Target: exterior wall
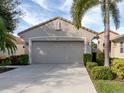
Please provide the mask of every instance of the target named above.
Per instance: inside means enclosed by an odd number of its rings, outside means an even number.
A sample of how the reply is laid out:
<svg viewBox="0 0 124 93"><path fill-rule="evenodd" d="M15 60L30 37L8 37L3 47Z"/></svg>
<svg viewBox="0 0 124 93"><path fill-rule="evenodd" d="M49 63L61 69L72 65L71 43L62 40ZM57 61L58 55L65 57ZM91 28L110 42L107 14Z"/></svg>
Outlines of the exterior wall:
<svg viewBox="0 0 124 93"><path fill-rule="evenodd" d="M120 42L124 42L124 36L120 37L119 39L115 39L112 41L113 47L112 57L120 58L124 58L124 53L121 53L120 50Z"/></svg>
<svg viewBox="0 0 124 93"><path fill-rule="evenodd" d="M17 46L16 55L26 54L25 53L25 49L23 44L18 44Z"/></svg>
<svg viewBox="0 0 124 93"><path fill-rule="evenodd" d="M103 52L104 48L103 46L104 42L104 33L100 33L102 34L99 34L99 40L98 49ZM118 35L111 32L110 33L110 40L114 39L117 35L118 37ZM110 56L113 56L113 51L114 47L113 49L113 43L111 43L111 51ZM117 48L118 48L118 47L117 46Z"/></svg>
<svg viewBox="0 0 124 93"><path fill-rule="evenodd" d="M25 54L25 52L24 45L22 44L17 44L16 47L17 45L17 50L16 51L13 55L18 55ZM12 56L12 54L9 55L7 51L5 53L1 52L0 53L0 58L4 58L7 57Z"/></svg>
<svg viewBox="0 0 124 93"><path fill-rule="evenodd" d="M119 58L124 58L124 53L120 53L120 42L114 43L113 41L113 46L112 57Z"/></svg>
<svg viewBox="0 0 124 93"><path fill-rule="evenodd" d="M3 53L4 52L0 52L0 59L7 57L8 57L8 53L7 52Z"/></svg>
<svg viewBox="0 0 124 93"><path fill-rule="evenodd" d="M74 25L71 24L62 20L58 19L55 20L50 22L42 26L38 27L35 28L20 35L25 40L26 44L25 43L26 47L25 45L26 51L26 53L30 52L28 51L29 41L30 38L35 37L50 36L55 36L53 37L57 36L61 36L74 37L80 37L84 38L85 42L84 40L85 44L84 43L85 48L85 51L83 52L87 53L85 52L90 53L91 51L91 40L95 35L96 37L96 34L89 32L81 28L82 29L77 30L74 26ZM61 23L61 27L62 31L56 31L57 26L58 22Z"/></svg>

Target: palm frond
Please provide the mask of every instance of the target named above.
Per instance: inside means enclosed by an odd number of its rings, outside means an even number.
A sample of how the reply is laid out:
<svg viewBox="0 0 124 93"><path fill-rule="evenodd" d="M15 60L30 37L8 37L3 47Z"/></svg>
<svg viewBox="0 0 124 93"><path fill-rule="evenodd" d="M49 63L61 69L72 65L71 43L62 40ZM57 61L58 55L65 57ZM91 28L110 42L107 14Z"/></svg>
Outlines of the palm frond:
<svg viewBox="0 0 124 93"><path fill-rule="evenodd" d="M0 31L2 31L6 29L4 21L4 20L0 15Z"/></svg>
<svg viewBox="0 0 124 93"><path fill-rule="evenodd" d="M95 6L99 4L99 0L74 0L73 3L71 10L72 17L74 25L79 29L81 26L81 22L82 18L88 10Z"/></svg>
<svg viewBox="0 0 124 93"><path fill-rule="evenodd" d="M102 0L101 3L101 11L103 20L104 26L105 24L105 0Z"/></svg>
<svg viewBox="0 0 124 93"><path fill-rule="evenodd" d="M4 53L7 52L9 53L7 54L12 54L16 51L16 47L17 48L15 43L16 41L16 40L12 34L10 33L9 32L6 27L5 22L4 24L4 20L1 16L0 19L0 51Z"/></svg>
<svg viewBox="0 0 124 93"><path fill-rule="evenodd" d="M116 29L118 29L120 25L120 17L119 8L117 7L117 3L110 3L110 15L111 15L115 25Z"/></svg>
<svg viewBox="0 0 124 93"><path fill-rule="evenodd" d="M7 51L8 49L8 54L13 54L16 50L17 47L16 46L15 42L14 42L10 39L6 38L6 43L5 44Z"/></svg>

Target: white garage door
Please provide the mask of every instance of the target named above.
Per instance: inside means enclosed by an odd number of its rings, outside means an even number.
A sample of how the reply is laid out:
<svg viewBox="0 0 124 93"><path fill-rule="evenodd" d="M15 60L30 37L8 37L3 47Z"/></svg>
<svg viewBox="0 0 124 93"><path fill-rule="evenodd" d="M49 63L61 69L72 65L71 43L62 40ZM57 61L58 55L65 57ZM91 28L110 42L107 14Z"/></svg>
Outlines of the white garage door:
<svg viewBox="0 0 124 93"><path fill-rule="evenodd" d="M52 41L47 41L49 42L43 41L45 42L41 41L33 41L32 44L32 48L31 53L32 63L82 63L83 47L83 42L79 41L66 41L68 42L62 41L56 41L58 42Z"/></svg>

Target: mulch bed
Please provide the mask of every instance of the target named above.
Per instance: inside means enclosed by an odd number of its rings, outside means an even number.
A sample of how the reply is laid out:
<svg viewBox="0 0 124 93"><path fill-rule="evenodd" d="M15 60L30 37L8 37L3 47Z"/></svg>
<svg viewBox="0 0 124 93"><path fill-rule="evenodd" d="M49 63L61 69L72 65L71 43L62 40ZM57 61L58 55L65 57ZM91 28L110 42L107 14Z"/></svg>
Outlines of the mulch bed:
<svg viewBox="0 0 124 93"><path fill-rule="evenodd" d="M14 69L16 68L0 68L0 73L3 73Z"/></svg>

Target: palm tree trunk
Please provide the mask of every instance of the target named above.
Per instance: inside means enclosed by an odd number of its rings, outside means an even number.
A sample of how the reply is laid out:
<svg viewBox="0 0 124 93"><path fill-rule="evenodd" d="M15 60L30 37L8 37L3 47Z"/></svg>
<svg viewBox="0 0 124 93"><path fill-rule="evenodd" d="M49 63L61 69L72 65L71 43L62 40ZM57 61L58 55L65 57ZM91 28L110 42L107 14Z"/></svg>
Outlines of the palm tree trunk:
<svg viewBox="0 0 124 93"><path fill-rule="evenodd" d="M109 0L105 0L105 21L104 25L105 23L104 36L104 44L105 42L104 51L104 56L105 54L104 58L105 56L104 62L104 66L109 66L109 56L110 44L110 40L109 42L110 38L110 34L109 36L110 32L109 34L110 30L110 27L109 20L110 22L109 17Z"/></svg>

